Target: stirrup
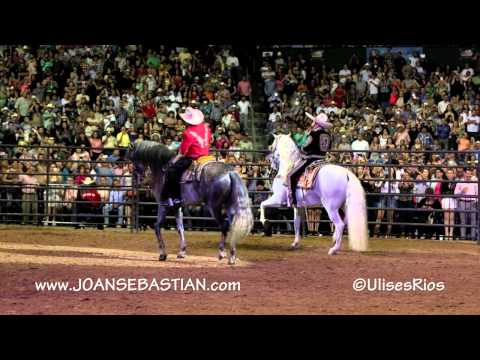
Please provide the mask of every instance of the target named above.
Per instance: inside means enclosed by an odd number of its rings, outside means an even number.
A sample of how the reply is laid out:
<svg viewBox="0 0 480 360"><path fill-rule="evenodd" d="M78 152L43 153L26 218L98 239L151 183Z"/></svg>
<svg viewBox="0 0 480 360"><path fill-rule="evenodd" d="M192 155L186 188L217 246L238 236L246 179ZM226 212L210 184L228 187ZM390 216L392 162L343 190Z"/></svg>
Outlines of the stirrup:
<svg viewBox="0 0 480 360"><path fill-rule="evenodd" d="M172 199L170 196L167 200L167 205L171 207L176 206L174 205L179 205L183 202L182 201L181 199Z"/></svg>

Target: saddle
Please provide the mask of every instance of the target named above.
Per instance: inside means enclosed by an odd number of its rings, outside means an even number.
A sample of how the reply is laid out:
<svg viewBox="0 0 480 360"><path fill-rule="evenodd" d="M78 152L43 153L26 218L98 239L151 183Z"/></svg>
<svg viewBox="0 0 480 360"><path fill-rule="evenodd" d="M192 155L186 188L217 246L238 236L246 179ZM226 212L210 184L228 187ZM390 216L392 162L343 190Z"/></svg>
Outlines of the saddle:
<svg viewBox="0 0 480 360"><path fill-rule="evenodd" d="M193 161L189 168L183 173L181 178L180 183L186 183L196 181L200 181L200 177L203 169L207 164L217 161L215 157L216 156L208 155L206 156L202 156L197 159Z"/></svg>
<svg viewBox="0 0 480 360"><path fill-rule="evenodd" d="M305 170L303 174L300 177L298 181L298 185L297 186L303 189L307 190L311 189L313 185L317 175L319 171L326 163L324 160L317 160L309 165Z"/></svg>

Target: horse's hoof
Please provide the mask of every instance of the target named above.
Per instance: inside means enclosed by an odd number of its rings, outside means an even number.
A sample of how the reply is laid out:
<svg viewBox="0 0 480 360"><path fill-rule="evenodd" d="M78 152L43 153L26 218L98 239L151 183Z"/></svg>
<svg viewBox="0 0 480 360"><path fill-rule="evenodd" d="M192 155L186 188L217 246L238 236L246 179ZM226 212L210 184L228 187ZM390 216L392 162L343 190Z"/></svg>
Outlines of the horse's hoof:
<svg viewBox="0 0 480 360"><path fill-rule="evenodd" d="M167 258L167 254L161 254L159 257L159 261L165 261Z"/></svg>
<svg viewBox="0 0 480 360"><path fill-rule="evenodd" d="M236 259L234 258L229 258L228 264L231 265L235 265L236 261Z"/></svg>
<svg viewBox="0 0 480 360"><path fill-rule="evenodd" d="M330 248L332 249L329 249L328 254L329 255L331 256L336 255L336 251L337 252L334 248Z"/></svg>
<svg viewBox="0 0 480 360"><path fill-rule="evenodd" d="M225 253L219 253L218 256L218 260L222 260L226 257Z"/></svg>
<svg viewBox="0 0 480 360"><path fill-rule="evenodd" d="M183 254L179 253L178 255L177 253L177 258L180 259L182 259L186 257L186 254Z"/></svg>
<svg viewBox="0 0 480 360"><path fill-rule="evenodd" d="M289 246L288 250L291 251L297 250L301 247L300 246L297 242L296 244L293 244Z"/></svg>

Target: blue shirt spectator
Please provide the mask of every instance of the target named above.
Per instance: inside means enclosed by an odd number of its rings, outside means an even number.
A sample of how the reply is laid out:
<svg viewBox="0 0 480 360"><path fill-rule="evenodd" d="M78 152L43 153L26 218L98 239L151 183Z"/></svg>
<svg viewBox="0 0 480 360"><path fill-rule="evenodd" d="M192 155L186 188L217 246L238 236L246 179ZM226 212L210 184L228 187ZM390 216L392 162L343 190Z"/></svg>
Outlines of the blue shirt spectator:
<svg viewBox="0 0 480 360"><path fill-rule="evenodd" d="M451 130L449 125L445 123L444 123L437 125L437 137L442 140L444 140L449 138L450 132Z"/></svg>

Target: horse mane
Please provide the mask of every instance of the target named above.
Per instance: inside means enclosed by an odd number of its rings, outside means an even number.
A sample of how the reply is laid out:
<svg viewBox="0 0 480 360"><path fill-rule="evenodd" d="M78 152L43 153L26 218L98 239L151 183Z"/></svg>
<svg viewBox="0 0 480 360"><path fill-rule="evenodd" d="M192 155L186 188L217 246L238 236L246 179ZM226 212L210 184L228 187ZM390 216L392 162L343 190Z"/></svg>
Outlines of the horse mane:
<svg viewBox="0 0 480 360"><path fill-rule="evenodd" d="M286 176L287 174L294 165L296 161L300 158L300 152L297 146L291 137L288 135L281 134L278 140L277 147L280 159L280 165L279 176Z"/></svg>
<svg viewBox="0 0 480 360"><path fill-rule="evenodd" d="M175 154L165 146L156 142L144 140L144 141L135 144L132 153L132 161L139 161L145 163L146 165L160 167L164 166L169 160L173 158Z"/></svg>

